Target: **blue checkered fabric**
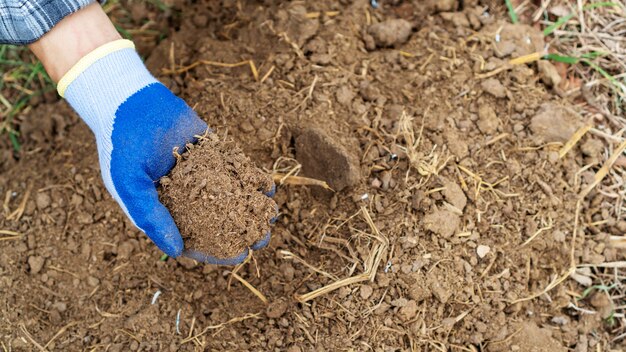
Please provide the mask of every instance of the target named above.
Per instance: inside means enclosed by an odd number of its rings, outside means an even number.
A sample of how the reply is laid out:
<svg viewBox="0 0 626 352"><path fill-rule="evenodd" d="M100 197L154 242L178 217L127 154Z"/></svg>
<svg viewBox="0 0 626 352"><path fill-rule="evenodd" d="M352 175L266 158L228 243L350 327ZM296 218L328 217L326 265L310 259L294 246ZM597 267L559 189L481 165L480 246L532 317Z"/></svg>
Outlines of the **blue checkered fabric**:
<svg viewBox="0 0 626 352"><path fill-rule="evenodd" d="M68 15L96 1L94 0L0 0L0 43L5 44L28 44L34 42L50 30L60 21Z"/></svg>

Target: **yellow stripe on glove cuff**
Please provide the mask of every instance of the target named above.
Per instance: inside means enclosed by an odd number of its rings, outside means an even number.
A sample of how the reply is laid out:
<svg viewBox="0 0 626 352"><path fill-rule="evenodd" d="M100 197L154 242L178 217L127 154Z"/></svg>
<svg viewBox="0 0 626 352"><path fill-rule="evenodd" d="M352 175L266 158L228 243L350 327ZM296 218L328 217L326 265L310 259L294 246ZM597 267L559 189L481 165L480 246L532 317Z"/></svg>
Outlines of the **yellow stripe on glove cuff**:
<svg viewBox="0 0 626 352"><path fill-rule="evenodd" d="M88 68L94 63L104 57L112 53L120 50L129 48L134 49L135 47L132 41L124 39L120 39L105 44L93 50L82 58L60 79L57 85L57 90L60 96L64 97L66 90L73 81Z"/></svg>

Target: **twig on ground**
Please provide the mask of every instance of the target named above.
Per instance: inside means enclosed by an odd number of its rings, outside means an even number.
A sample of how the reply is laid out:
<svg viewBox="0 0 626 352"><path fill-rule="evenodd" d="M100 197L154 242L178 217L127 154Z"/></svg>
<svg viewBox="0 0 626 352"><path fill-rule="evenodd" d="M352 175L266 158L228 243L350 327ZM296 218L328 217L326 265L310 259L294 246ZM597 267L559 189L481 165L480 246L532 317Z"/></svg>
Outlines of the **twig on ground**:
<svg viewBox="0 0 626 352"><path fill-rule="evenodd" d="M605 162L598 172L594 175L594 181L584 189L579 195L580 199L585 198L604 178L609 172L612 166L626 148L626 141L623 141L617 148L613 153Z"/></svg>
<svg viewBox="0 0 626 352"><path fill-rule="evenodd" d="M26 191L17 209L7 217L7 220L12 220L19 221L19 220L23 214L24 210L25 210L26 204L31 193L33 187L33 183L29 183L27 187Z"/></svg>
<svg viewBox="0 0 626 352"><path fill-rule="evenodd" d="M213 66L227 68L234 68L243 66L248 65L256 81L259 81L259 75L256 66L252 60L247 60L235 63L225 63L207 60L199 60L189 65L176 69L164 69L162 72L163 74L170 75L178 74L186 72L198 66L203 65Z"/></svg>
<svg viewBox="0 0 626 352"><path fill-rule="evenodd" d="M371 231L373 232L370 236L379 241L372 246L371 250L364 264L365 271L363 273L336 281L328 285L303 295L296 295L296 299L300 302L303 303L342 287L365 281L374 281L378 268L389 245L388 239L380 233L378 229L375 225L368 211L365 207L362 207L360 212L369 226Z"/></svg>
<svg viewBox="0 0 626 352"><path fill-rule="evenodd" d="M181 345L185 344L205 334L210 330L219 329L227 325L253 318L258 318L261 313L249 313L241 317L237 317L216 325L211 325L206 327L199 333L193 336L186 338L180 342Z"/></svg>
<svg viewBox="0 0 626 352"><path fill-rule="evenodd" d="M526 301L531 300L540 296L548 292L557 286L569 277L570 274L575 271L576 267L571 267L561 276L556 278L547 285L545 289L530 296L523 298L517 299L510 302L513 304Z"/></svg>
<svg viewBox="0 0 626 352"><path fill-rule="evenodd" d="M0 230L0 235L8 235L4 237L0 237L0 241L11 240L17 239L21 239L24 235L14 231L8 230Z"/></svg>
<svg viewBox="0 0 626 352"><path fill-rule="evenodd" d="M292 260L293 260L303 265L317 273L322 275L330 279L336 281L340 279L334 275L333 275L315 267L296 255L289 251L285 250L280 250L280 254L281 254L283 259Z"/></svg>
<svg viewBox="0 0 626 352"><path fill-rule="evenodd" d="M56 339L61 335L64 333L71 327L78 324L78 322L71 322L61 328L43 347L45 349Z"/></svg>
<svg viewBox="0 0 626 352"><path fill-rule="evenodd" d="M43 346L36 341L34 339L27 329L26 328L24 324L20 324L19 326L22 333L27 340L32 344L41 352L47 352L48 350Z"/></svg>
<svg viewBox="0 0 626 352"><path fill-rule="evenodd" d="M233 272L230 272L232 276L239 281L247 288L265 304L268 304L268 301L266 297L251 284L247 281L237 274Z"/></svg>
<svg viewBox="0 0 626 352"><path fill-rule="evenodd" d="M579 128L574 134L559 151L559 157L562 158L566 155L587 132L593 127L590 123Z"/></svg>
<svg viewBox="0 0 626 352"><path fill-rule="evenodd" d="M306 177L298 176L293 176L276 173L271 176L275 182L281 185L291 185L314 186L318 186L328 190L333 191L333 189L324 181Z"/></svg>

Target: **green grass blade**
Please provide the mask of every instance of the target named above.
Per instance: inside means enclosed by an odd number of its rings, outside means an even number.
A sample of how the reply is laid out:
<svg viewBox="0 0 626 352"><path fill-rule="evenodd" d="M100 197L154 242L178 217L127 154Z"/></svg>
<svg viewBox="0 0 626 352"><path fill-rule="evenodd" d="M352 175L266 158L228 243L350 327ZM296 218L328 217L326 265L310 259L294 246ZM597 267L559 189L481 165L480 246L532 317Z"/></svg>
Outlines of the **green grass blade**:
<svg viewBox="0 0 626 352"><path fill-rule="evenodd" d="M21 148L21 144L20 144L18 139L17 138L17 133L13 131L9 131L8 134L12 145L15 152L19 152Z"/></svg>
<svg viewBox="0 0 626 352"><path fill-rule="evenodd" d="M594 63L588 60L584 59L583 58L582 62L588 65L594 69L609 81L617 88L625 93L626 93L626 87L622 84L614 77L601 67Z"/></svg>
<svg viewBox="0 0 626 352"><path fill-rule="evenodd" d="M552 61L565 63L570 64L574 64L579 63L580 59L573 57L569 56L565 56L551 53L545 56L544 55L544 59L550 60Z"/></svg>
<svg viewBox="0 0 626 352"><path fill-rule="evenodd" d="M604 52L595 51L587 53L581 55L580 58L585 59L595 59L595 58L608 55L608 53Z"/></svg>
<svg viewBox="0 0 626 352"><path fill-rule="evenodd" d="M574 15L575 14L570 14L560 18L554 23L543 30L543 36L547 36L551 34L557 29L570 20Z"/></svg>
<svg viewBox="0 0 626 352"><path fill-rule="evenodd" d="M612 2L596 2L598 3L593 3L585 6L584 5L583 10L588 10L603 7L612 7L619 6L619 4Z"/></svg>
<svg viewBox="0 0 626 352"><path fill-rule="evenodd" d="M613 284L609 286L605 285L597 285L591 286L584 290L580 297L576 300L582 300L586 298L592 291L597 290L607 292L617 286L617 284Z"/></svg>
<svg viewBox="0 0 626 352"><path fill-rule="evenodd" d="M505 1L511 21L513 24L517 24L519 21L518 17L516 13L512 3L511 0L505 0Z"/></svg>
<svg viewBox="0 0 626 352"><path fill-rule="evenodd" d="M567 15L560 18L554 23L543 30L544 37L553 33L557 29L559 28L575 16L573 13ZM583 11L590 10L602 7L610 7L619 6L619 4L612 2L600 2L596 3L590 4L583 7Z"/></svg>

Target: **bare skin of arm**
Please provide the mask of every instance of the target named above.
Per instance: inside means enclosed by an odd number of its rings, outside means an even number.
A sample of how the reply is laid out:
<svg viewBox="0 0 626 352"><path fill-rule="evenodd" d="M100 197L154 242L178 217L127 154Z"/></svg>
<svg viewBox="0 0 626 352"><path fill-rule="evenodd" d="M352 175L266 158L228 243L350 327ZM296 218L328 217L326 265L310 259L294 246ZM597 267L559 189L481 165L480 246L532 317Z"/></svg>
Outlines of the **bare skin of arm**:
<svg viewBox="0 0 626 352"><path fill-rule="evenodd" d="M114 26L99 4L95 3L85 7L63 19L47 33L35 42L29 45L30 49L42 63L47 72L54 82L58 82L63 76L68 71L84 56L104 44L121 38Z"/></svg>

